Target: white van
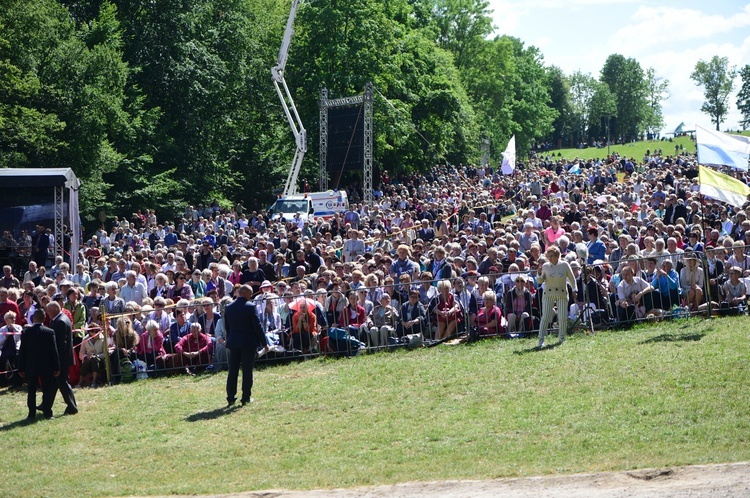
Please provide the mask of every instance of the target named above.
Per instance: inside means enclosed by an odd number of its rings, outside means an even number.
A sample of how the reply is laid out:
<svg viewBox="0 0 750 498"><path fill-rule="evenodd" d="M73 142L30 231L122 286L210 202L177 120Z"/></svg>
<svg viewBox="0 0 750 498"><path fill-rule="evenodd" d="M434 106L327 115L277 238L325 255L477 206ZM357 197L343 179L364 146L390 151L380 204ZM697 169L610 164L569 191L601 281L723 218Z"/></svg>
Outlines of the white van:
<svg viewBox="0 0 750 498"><path fill-rule="evenodd" d="M335 191L331 190L324 192L315 192L303 194L297 194L285 197L279 197L269 210L271 220L277 220L282 216L288 221L292 220L298 212L303 218L312 223L317 218L330 219L337 213L345 213L348 208L348 199L345 191Z"/></svg>

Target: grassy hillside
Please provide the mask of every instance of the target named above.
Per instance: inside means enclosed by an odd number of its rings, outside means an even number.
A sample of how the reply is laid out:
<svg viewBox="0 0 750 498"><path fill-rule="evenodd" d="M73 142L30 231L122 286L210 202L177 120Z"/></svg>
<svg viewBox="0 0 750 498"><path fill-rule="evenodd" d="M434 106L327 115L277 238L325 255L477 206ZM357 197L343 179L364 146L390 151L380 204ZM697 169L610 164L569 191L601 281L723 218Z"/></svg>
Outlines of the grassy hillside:
<svg viewBox="0 0 750 498"><path fill-rule="evenodd" d="M534 351L535 340L488 340L477 344L375 354L351 359L317 360L260 370L256 376L255 404L225 411L223 387L227 374L149 380L108 388L77 391L81 414L28 425L18 422L26 416L25 393L13 392L0 396L0 438L7 457L0 471L0 496L81 496L216 493L272 488L345 487L419 480L496 477L612 470L750 460L750 368L750 331L746 317L705 321L689 320L570 338L563 346ZM59 396L54 410L63 411Z"/></svg>
<svg viewBox="0 0 750 498"><path fill-rule="evenodd" d="M617 153L629 157L633 157L639 161L644 157L647 150L653 151L657 148L661 148L664 155L674 155L675 151L675 145L683 145L688 152L696 152L695 143L688 137L678 137L671 142L667 141L645 141L621 145L616 145L610 146L610 153ZM552 151L556 155L561 152L563 158L569 159L573 159L577 157L581 159L594 159L599 158L604 159L607 155L607 147L599 149L590 147L586 149L563 149Z"/></svg>

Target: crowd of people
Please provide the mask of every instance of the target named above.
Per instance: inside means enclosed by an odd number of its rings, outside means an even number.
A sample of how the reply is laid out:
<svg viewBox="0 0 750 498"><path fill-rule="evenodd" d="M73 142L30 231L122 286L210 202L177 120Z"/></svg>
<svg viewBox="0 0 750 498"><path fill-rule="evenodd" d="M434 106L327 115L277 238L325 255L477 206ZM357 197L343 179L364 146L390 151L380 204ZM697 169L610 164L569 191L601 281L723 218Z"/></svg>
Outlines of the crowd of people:
<svg viewBox="0 0 750 498"><path fill-rule="evenodd" d="M356 202L358 192L350 191L350 209L327 220L271 219L262 211L247 211L241 204L226 212L217 204L188 206L181 217L164 223L151 211L101 226L82 246L75 269L59 256L46 268L42 257L30 262L22 278L6 266L0 286L0 312L6 324L0 332L1 370L12 371L22 328L33 323L36 311L56 302L72 323L79 386L101 383L107 357L115 381L162 373L227 369L230 354L223 310L238 297L240 286L247 286L266 340L259 355L332 353L340 354L391 347L538 334L538 348L544 347L549 326L555 326L561 343L572 324L627 326L638 320L657 320L688 313L744 313L750 267L750 223L744 210L700 196L696 157L686 153L670 156L650 152L641 159L613 156L603 160L572 161L536 156L506 176L490 166L436 165L423 174L392 177L383 172L371 206Z"/></svg>

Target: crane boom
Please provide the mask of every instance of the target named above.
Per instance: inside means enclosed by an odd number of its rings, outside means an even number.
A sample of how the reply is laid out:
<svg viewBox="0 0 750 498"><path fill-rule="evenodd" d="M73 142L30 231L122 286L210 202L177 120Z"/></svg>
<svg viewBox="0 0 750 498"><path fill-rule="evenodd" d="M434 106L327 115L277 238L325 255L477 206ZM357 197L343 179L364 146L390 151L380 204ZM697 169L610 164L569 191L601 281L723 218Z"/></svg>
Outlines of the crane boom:
<svg viewBox="0 0 750 498"><path fill-rule="evenodd" d="M297 194L297 179L306 150L306 132L295 104L285 80L284 75L289 49L294 32L293 28L294 22L301 0L293 0L289 17L286 26L276 65L271 69L272 79L283 109L293 133L295 139L296 149L295 153L282 195L284 196Z"/></svg>

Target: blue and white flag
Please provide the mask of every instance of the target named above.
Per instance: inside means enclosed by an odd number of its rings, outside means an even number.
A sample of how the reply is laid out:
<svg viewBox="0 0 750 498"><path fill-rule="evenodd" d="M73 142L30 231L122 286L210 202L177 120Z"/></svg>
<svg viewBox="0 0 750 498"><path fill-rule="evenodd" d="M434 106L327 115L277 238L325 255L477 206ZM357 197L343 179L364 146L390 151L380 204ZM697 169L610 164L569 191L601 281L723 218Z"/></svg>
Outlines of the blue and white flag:
<svg viewBox="0 0 750 498"><path fill-rule="evenodd" d="M736 135L732 135L696 126L696 136L698 160L699 164L718 166L727 166L744 171L748 171L748 162L750 158L750 137Z"/></svg>
<svg viewBox="0 0 750 498"><path fill-rule="evenodd" d="M569 169L568 168L568 173L573 174L580 174L580 163L573 163L575 164L571 165Z"/></svg>

